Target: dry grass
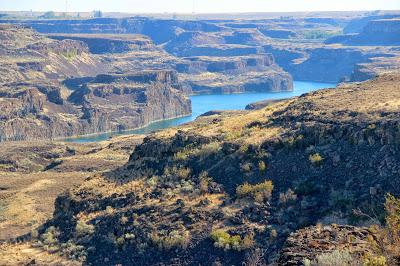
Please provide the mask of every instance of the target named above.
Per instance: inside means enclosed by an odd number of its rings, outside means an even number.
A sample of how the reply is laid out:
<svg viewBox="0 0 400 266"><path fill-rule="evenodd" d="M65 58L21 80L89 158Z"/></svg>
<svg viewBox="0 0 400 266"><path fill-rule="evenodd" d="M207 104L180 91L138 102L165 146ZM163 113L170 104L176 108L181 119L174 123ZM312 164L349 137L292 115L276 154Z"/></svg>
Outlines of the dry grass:
<svg viewBox="0 0 400 266"><path fill-rule="evenodd" d="M29 233L34 228L39 226L52 216L54 209L54 200L60 193L80 183L88 177L93 175L93 171L101 172L113 169L126 163L130 153L141 140L142 136L122 136L100 143L84 144L41 142L10 142L1 144L2 153L0 156L3 160L8 159L13 164L1 165L0 172L0 240L5 240ZM63 163L50 170L44 171L45 167L56 160ZM67 149L74 150L75 154L66 152ZM12 167L15 172L9 172ZM49 153L54 155L48 157ZM134 184L125 184L129 186Z"/></svg>
<svg viewBox="0 0 400 266"><path fill-rule="evenodd" d="M74 261L67 260L59 255L57 254L51 254L47 252L40 248L36 248L27 243L23 243L19 244L0 244L0 265L8 266L21 265L28 265L34 261L36 265L53 265L72 266L76 266L81 265L81 263Z"/></svg>

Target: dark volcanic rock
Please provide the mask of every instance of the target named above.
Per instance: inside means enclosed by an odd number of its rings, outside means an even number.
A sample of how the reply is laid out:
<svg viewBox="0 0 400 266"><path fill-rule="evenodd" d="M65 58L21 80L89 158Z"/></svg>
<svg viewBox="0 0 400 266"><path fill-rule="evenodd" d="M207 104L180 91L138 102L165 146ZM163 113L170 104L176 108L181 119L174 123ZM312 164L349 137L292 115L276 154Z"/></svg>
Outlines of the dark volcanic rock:
<svg viewBox="0 0 400 266"><path fill-rule="evenodd" d="M319 255L324 254L328 254L336 250L347 251L351 254L357 257L363 257L367 252L372 250L372 245L368 242L368 238L374 234L367 228L360 228L352 226L338 225L333 225L325 226L321 225L305 228L297 231L293 233L288 237L279 257L278 264L288 266L303 265L305 259L312 261Z"/></svg>

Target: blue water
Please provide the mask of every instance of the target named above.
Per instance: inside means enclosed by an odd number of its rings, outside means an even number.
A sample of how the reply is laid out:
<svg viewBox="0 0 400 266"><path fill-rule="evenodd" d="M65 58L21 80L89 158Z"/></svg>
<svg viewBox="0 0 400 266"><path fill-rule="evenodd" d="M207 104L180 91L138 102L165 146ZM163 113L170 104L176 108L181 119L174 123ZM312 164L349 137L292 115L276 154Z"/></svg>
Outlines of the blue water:
<svg viewBox="0 0 400 266"><path fill-rule="evenodd" d="M336 86L337 84L295 81L294 84L294 90L291 92L278 92L256 93L228 94L220 94L200 95L190 96L192 103L192 114L188 116L151 123L150 125L140 129L137 129L120 132L103 133L94 135L65 139L62 141L71 142L96 142L106 140L113 136L133 134L146 134L158 130L175 126L192 121L200 115L211 110L237 110L244 109L247 104L268 99L281 99L296 96L322 88L331 88Z"/></svg>

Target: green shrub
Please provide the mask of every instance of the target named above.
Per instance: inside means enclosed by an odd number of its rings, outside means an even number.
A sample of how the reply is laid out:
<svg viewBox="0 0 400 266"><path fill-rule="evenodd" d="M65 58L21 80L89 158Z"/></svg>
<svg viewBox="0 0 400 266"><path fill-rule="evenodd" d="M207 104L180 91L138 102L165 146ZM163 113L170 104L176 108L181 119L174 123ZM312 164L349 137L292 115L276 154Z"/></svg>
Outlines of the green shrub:
<svg viewBox="0 0 400 266"><path fill-rule="evenodd" d="M243 143L245 144L242 144L239 148L239 152L244 154L248 152L249 148L249 144Z"/></svg>
<svg viewBox="0 0 400 266"><path fill-rule="evenodd" d="M63 243L61 246L61 253L69 259L78 261L82 262L86 260L87 254L86 250L84 246L75 244L73 241L74 240L70 240L66 243Z"/></svg>
<svg viewBox="0 0 400 266"><path fill-rule="evenodd" d="M230 132L226 133L224 137L226 141L232 141L237 139L241 137L241 132L237 131L233 131L235 132Z"/></svg>
<svg viewBox="0 0 400 266"><path fill-rule="evenodd" d="M242 172L247 173L251 172L252 166L252 164L250 163L245 163L241 165L241 168Z"/></svg>
<svg viewBox="0 0 400 266"><path fill-rule="evenodd" d="M164 170L164 175L168 176L169 177L173 176L178 178L181 179L185 179L189 177L191 172L191 169L189 168L173 166L174 167L166 167Z"/></svg>
<svg viewBox="0 0 400 266"><path fill-rule="evenodd" d="M83 221L79 220L76 225L75 230L77 236L83 236L90 235L94 233L95 229L94 225L88 224Z"/></svg>
<svg viewBox="0 0 400 266"><path fill-rule="evenodd" d="M60 234L59 230L55 227L54 226L50 226L40 237L40 239L43 245L44 249L51 252L55 252L59 250L59 243L58 238Z"/></svg>
<svg viewBox="0 0 400 266"><path fill-rule="evenodd" d="M154 187L158 184L159 180L159 177L157 176L152 176L152 177L146 180L146 182L149 186Z"/></svg>
<svg viewBox="0 0 400 266"><path fill-rule="evenodd" d="M78 53L77 49L69 49L71 50L66 50L61 52L61 55L65 57L66 59L70 61L70 60L74 59L77 55Z"/></svg>
<svg viewBox="0 0 400 266"><path fill-rule="evenodd" d="M268 180L258 184L252 185L248 183L247 182L242 185L238 186L236 189L236 194L238 198L252 197L254 199L259 202L270 198L272 195L273 186L272 181Z"/></svg>
<svg viewBox="0 0 400 266"><path fill-rule="evenodd" d="M266 165L264 161L259 161L258 166L259 171L260 173L264 173L266 169Z"/></svg>
<svg viewBox="0 0 400 266"><path fill-rule="evenodd" d="M169 234L165 236L161 235L161 236L154 232L151 236L151 241L160 249L168 250L176 248L179 248L186 249L190 242L191 237L189 231L185 230L181 231L177 230L172 230Z"/></svg>
<svg viewBox="0 0 400 266"><path fill-rule="evenodd" d="M114 213L114 208L111 206L106 206L105 213L106 211L106 214L110 215Z"/></svg>
<svg viewBox="0 0 400 266"><path fill-rule="evenodd" d="M316 165L320 165L324 159L319 153L314 153L316 154L313 154L309 156L309 160L312 164Z"/></svg>
<svg viewBox="0 0 400 266"><path fill-rule="evenodd" d="M239 251L252 248L254 247L255 243L253 234L246 235L243 239L238 235L234 235L232 236L228 233L222 229L212 230L210 237L214 241L214 245L219 248L222 248L226 250L230 250L231 249Z"/></svg>
<svg viewBox="0 0 400 266"><path fill-rule="evenodd" d="M191 169L189 168L178 168L176 172L177 176L183 179L184 179L188 178L191 172Z"/></svg>
<svg viewBox="0 0 400 266"><path fill-rule="evenodd" d="M341 34L341 32L339 31L335 31L317 30L306 30L301 33L304 38L307 39L324 39L337 35Z"/></svg>
<svg viewBox="0 0 400 266"><path fill-rule="evenodd" d="M123 215L120 219L120 224L124 225L128 223L129 219L128 217L124 216Z"/></svg>
<svg viewBox="0 0 400 266"><path fill-rule="evenodd" d="M183 161L187 159L189 155L189 151L185 149L183 150L178 152L174 155L174 159L177 160L179 160Z"/></svg>
<svg viewBox="0 0 400 266"><path fill-rule="evenodd" d="M386 223L385 227L381 228L377 226L370 229L375 233L375 237L370 237L369 239L371 244L374 249L374 254L366 258L369 264L367 264L368 266L373 265L381 266L382 265L392 265L396 264L400 253L400 198L396 198L389 194L386 197L385 207L386 213Z"/></svg>
<svg viewBox="0 0 400 266"><path fill-rule="evenodd" d="M218 153L220 149L220 144L217 142L212 142L202 146L202 147L194 152L193 155L197 156L202 160L208 157L213 154Z"/></svg>
<svg viewBox="0 0 400 266"><path fill-rule="evenodd" d="M374 256L368 255L364 258L363 265L364 266L387 266L387 259L383 256Z"/></svg>
<svg viewBox="0 0 400 266"><path fill-rule="evenodd" d="M271 242L277 239L278 235L277 231L274 229L273 228L270 232L269 237L269 239Z"/></svg>

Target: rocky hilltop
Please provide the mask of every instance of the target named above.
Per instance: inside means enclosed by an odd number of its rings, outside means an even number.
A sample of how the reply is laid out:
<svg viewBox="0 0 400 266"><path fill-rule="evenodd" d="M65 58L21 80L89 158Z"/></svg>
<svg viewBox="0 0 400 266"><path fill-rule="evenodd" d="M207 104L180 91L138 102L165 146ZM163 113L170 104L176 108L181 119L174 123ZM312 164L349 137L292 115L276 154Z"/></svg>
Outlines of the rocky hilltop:
<svg viewBox="0 0 400 266"><path fill-rule="evenodd" d="M38 245L86 264L125 265L136 263L143 265L212 265L235 265L252 262L283 265L301 265L307 260L328 261L338 252L350 260L371 260L376 251L370 241L377 232L358 226L374 223L382 213L385 193L389 192L398 195L399 152L399 105L400 79L398 75L384 75L368 82L343 85L335 89L326 89L268 105L260 110L212 113L184 126L155 133L144 138L143 143L136 146L125 165L115 170L94 175L79 186L57 197L53 219L39 230Z"/></svg>
<svg viewBox="0 0 400 266"><path fill-rule="evenodd" d="M68 36L72 38L63 38L59 36L52 36L57 40L46 38L29 29L17 26L0 25L1 62L0 97L0 141L49 139L108 131L129 129L144 126L153 121L191 114L191 102L183 93L183 89L174 71L162 66L157 70L129 69L132 59L112 56L131 51L149 53L157 49L148 38L142 36L96 37ZM95 55L107 53L107 56Z"/></svg>

